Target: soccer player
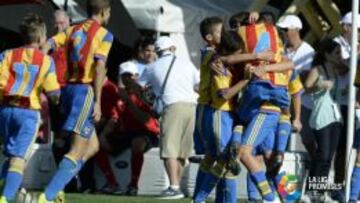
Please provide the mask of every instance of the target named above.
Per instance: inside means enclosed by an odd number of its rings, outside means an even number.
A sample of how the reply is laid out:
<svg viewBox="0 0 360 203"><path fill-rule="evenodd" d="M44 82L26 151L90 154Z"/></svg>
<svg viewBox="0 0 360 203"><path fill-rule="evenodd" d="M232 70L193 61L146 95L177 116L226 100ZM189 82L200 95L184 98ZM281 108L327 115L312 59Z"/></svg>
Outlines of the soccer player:
<svg viewBox="0 0 360 203"><path fill-rule="evenodd" d="M113 40L113 35L102 26L106 24L110 17L110 0L87 0L87 6L89 19L77 25L72 26L64 32L57 35L52 38L44 49L45 52L52 48L65 47L68 61L67 84L63 89L60 104L62 110L66 117L62 126L62 130L73 133L73 140L71 148L60 163L58 170L43 193L39 198L39 202L50 202L54 200L57 195L74 176L78 173L85 161L97 152L99 146L96 134L94 130L94 124L100 120L101 114L101 93L102 87L106 73L106 62Z"/></svg>
<svg viewBox="0 0 360 203"><path fill-rule="evenodd" d="M3 173L5 172L5 186L0 201L2 203L13 201L21 184L26 161L29 151L37 136L40 123L40 111L41 107L40 100L40 92L44 89L51 101L57 103L60 95L59 86L56 76L54 62L50 57L42 53L39 48L46 42L46 27L44 22L38 15L28 15L23 21L20 26L21 33L24 38L25 46L3 52L1 56L0 65L0 135L4 137L5 143L5 153L8 158L4 164Z"/></svg>
<svg viewBox="0 0 360 203"><path fill-rule="evenodd" d="M208 92L208 104L213 107L207 107L202 113L204 119L201 127L207 131L201 133L204 142L197 145L196 139L200 137L199 134L195 134L195 148L196 152L203 150L205 151L205 159L200 163L194 195L194 202L200 202L205 201L212 189L220 179L225 177L225 174L230 174L228 169L225 169L226 161L220 157L224 152L232 136L233 124L233 118L232 113L233 101L226 101L235 95L245 86L246 82L243 81L230 88L233 82L238 80L232 78L232 75L230 69L221 70L216 74L211 73L210 70L209 63L218 57L216 53L219 51L225 55L233 53L235 49L227 53L222 52L224 49L218 45L213 48L211 52L212 56L207 55L210 58L205 58L207 63L205 66L202 66L200 88L200 99L201 97L201 93ZM225 179L219 181L217 192L217 199L220 200L236 201L236 182L227 176ZM266 53L259 53L255 54L241 54L242 58L237 62L244 61L248 61L257 59L262 60L266 60L272 58L272 54ZM216 124L218 119L220 119L222 124L227 124L215 129L207 126L210 122ZM228 38L223 42L237 41L241 43L241 39L234 40L234 34L233 37ZM207 71L209 80L205 83L204 76L204 72ZM199 127L199 117L197 117L197 131ZM202 24L203 25L209 19L205 19ZM216 143L219 138L222 143ZM224 191L228 191L228 193L224 195ZM242 128L235 128L235 131L240 129ZM203 35L203 36L206 41L206 35ZM229 74L224 76L224 72ZM215 118L217 114L218 118L216 120ZM225 94L219 95L220 92ZM231 44L229 48L233 48ZM219 32L222 30L219 27ZM242 70L237 70L235 73ZM207 143L206 146L202 143ZM197 146L203 147L202 149L198 147Z"/></svg>
<svg viewBox="0 0 360 203"><path fill-rule="evenodd" d="M258 156L258 160L263 160L263 156L265 159L268 180L276 187L279 179L282 174L277 177L280 168L283 162L284 154L288 141L288 139L291 134L291 126L289 114L283 113L280 116L280 117L276 132L267 136L266 140L253 151L254 155ZM291 76L288 87L288 91L292 98L292 102L294 106L294 120L300 120L301 108L301 94L303 93L304 89L299 77L296 71L292 71ZM248 173L247 180L248 201L253 202L259 198L258 191L254 182Z"/></svg>
<svg viewBox="0 0 360 203"><path fill-rule="evenodd" d="M54 134L54 139L52 149L54 156L55 161L58 166L63 157L68 151L70 146L71 139L67 132L61 131L62 119L58 119L63 117L62 113L60 110L59 105L55 106L53 105L49 105L50 113L50 117L51 129ZM63 88L66 84L67 61L64 47L60 47L57 49L51 51L50 55L54 60L57 77L61 88ZM56 33L60 33L65 32L70 25L70 19L65 10L56 10L53 15L54 22L54 26ZM76 181L74 178L68 185L65 190L76 190Z"/></svg>
<svg viewBox="0 0 360 203"><path fill-rule="evenodd" d="M254 72L257 77L251 80L244 94L241 105L239 106L238 113L240 119L246 128L243 134L241 144L242 146L239 151L239 157L250 172L250 176L257 184L265 201L275 201L275 197L266 178L265 173L261 168L261 164L253 155L253 150L265 140L267 136L273 134L276 130L282 108L284 110L288 109L289 103L288 95L286 87L288 83L289 74L282 72L292 68L293 64L283 58L283 47L275 27L271 25L263 23L258 23L239 27L238 32L245 44L245 49L247 53L257 53L264 50L271 49L275 54L273 62L269 64L257 61L253 61L253 65L259 66ZM222 60L226 63L235 63L240 56L232 55Z"/></svg>
<svg viewBox="0 0 360 203"><path fill-rule="evenodd" d="M204 40L208 44L203 48L201 50L201 59L200 74L199 95L198 102L196 110L196 123L194 133L194 146L196 154L205 154L204 158L201 162L196 179L196 183L194 191L194 194L197 194L199 188L204 176L209 170L214 160L207 152L206 154L205 145L206 141L204 137L203 129L205 129L207 125L204 121L204 116L205 112L210 110L209 106L211 98L210 93L210 87L211 73L210 64L214 58L216 53L216 49L220 43L223 24L222 20L217 17L210 17L203 20L200 25L200 32Z"/></svg>
<svg viewBox="0 0 360 203"><path fill-rule="evenodd" d="M212 71L210 65L216 59L216 51L219 47L223 30L223 24L221 19L217 17L210 17L203 20L200 25L200 31L204 40L207 44L201 51L200 83L199 88L199 96L196 114L196 124L194 134L194 142L195 152L198 154L205 154L205 158L201 161L196 180L196 183L194 193L196 197L202 184L208 184L204 180L205 175L209 175L212 167L216 159L212 154L215 149L206 146L206 144L211 138L214 145L214 137L209 138L204 131L209 125L207 118L206 120L207 115L212 114L213 108L210 107L213 94L211 92ZM205 193L196 201L203 201L201 199L206 199L209 194ZM220 183L217 191L222 191ZM215 94L217 101L221 99ZM206 187L207 190L212 190L213 186L210 188ZM213 131L209 133L213 135ZM226 101L224 98L222 101Z"/></svg>
<svg viewBox="0 0 360 203"><path fill-rule="evenodd" d="M276 169L274 170L273 174L277 174L282 164L284 157L284 152L285 152L289 137L292 131L292 127L290 119L290 114L287 112L282 112L277 129L275 136L275 141L274 152L273 156L274 160L272 160L272 168ZM299 75L295 69L291 74L290 80L288 86L288 92L291 97L291 102L293 105L294 118L291 119L293 124L294 129L297 133L301 131L301 123L300 119L301 113L301 96L304 91L304 88Z"/></svg>
<svg viewBox="0 0 360 203"><path fill-rule="evenodd" d="M206 157L210 157L217 163L210 165L210 171L203 171L204 175L203 179L196 183L198 185L198 189L194 195L194 202L201 202L205 201L214 186L220 181L217 187L216 198L215 202L237 202L236 187L237 189L236 175L226 169L226 160L222 156L231 140L234 123L234 103L233 99L225 99L223 96L224 90L230 89L235 82L238 82L237 74L240 70L233 69L230 67L224 67L225 72L220 75L211 73L209 110L205 112L203 122L208 124L207 128L204 128L203 135L206 141L205 147L206 151ZM237 50L241 49L241 41L237 34L235 33L222 32L222 38L220 46L217 51L220 55L225 54L232 53ZM241 81L239 91L246 85L247 81ZM239 39L235 39L236 36Z"/></svg>

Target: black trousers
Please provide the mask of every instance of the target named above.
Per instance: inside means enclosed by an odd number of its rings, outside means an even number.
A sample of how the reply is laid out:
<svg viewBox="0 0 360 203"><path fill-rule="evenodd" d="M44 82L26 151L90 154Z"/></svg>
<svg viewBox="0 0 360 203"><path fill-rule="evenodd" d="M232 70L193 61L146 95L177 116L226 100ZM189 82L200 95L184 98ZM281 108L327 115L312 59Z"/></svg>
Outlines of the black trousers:
<svg viewBox="0 0 360 203"><path fill-rule="evenodd" d="M343 184L345 179L345 174L346 158L346 154L347 134L347 110L348 110L347 106L342 106L340 107L342 116L344 121L343 125L341 129L341 134L339 138L339 141L338 146L336 152L334 165L335 171L335 175L334 179L335 183L338 183Z"/></svg>
<svg viewBox="0 0 360 203"><path fill-rule="evenodd" d="M316 156L312 161L309 177L328 177L331 166L332 159L334 158L334 154L337 148L342 128L342 124L338 122L332 123L325 127L319 130L314 130L315 139L317 144Z"/></svg>

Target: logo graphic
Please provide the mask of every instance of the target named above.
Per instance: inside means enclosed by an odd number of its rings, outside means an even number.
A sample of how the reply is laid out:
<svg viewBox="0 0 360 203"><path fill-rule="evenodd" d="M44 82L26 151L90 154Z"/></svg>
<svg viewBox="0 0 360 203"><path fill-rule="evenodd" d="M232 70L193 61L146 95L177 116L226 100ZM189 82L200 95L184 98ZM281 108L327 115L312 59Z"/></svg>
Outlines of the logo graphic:
<svg viewBox="0 0 360 203"><path fill-rule="evenodd" d="M298 188L298 183L299 183L298 179L296 175L288 174L284 174L281 179L278 185L278 191L282 198L287 202L293 202L299 199L301 194L300 188Z"/></svg>

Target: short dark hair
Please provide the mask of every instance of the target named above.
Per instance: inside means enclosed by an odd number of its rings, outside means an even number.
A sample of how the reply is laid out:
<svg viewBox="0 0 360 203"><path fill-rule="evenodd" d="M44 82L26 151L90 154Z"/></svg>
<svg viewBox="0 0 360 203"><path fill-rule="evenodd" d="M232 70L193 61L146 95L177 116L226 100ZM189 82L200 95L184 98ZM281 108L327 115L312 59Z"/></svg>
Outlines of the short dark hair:
<svg viewBox="0 0 360 203"><path fill-rule="evenodd" d="M213 30L212 30L215 25L222 24L223 22L221 18L217 17L208 17L201 21L200 26L200 32L203 39L206 40L206 35L211 34Z"/></svg>
<svg viewBox="0 0 360 203"><path fill-rule="evenodd" d="M100 13L102 9L106 9L106 8L110 7L111 1L112 0L87 0L87 13L89 17L93 15L96 15Z"/></svg>
<svg viewBox="0 0 360 203"><path fill-rule="evenodd" d="M224 31L221 36L221 40L220 44L219 53L222 55L226 55L231 54L238 50L243 49L244 49L244 43L243 41L237 32L235 31L229 30L231 31Z"/></svg>
<svg viewBox="0 0 360 203"><path fill-rule="evenodd" d="M38 41L42 34L45 34L46 30L46 26L43 20L39 15L35 14L31 13L33 14L30 14L25 17L20 25L20 31L25 43L33 43Z"/></svg>
<svg viewBox="0 0 360 203"><path fill-rule="evenodd" d="M275 24L276 20L274 13L273 13L269 11L263 11L265 12L261 12L260 15L260 20L266 22L264 23ZM268 17L270 18L267 18Z"/></svg>
<svg viewBox="0 0 360 203"><path fill-rule="evenodd" d="M229 25L231 29L235 29L236 28L238 24L243 25L244 25L248 24L248 20L250 13L245 11L241 11L241 12L236 13L230 17L229 21Z"/></svg>
<svg viewBox="0 0 360 203"><path fill-rule="evenodd" d="M143 49L150 45L154 45L155 43L155 39L151 37L142 37L136 42L135 47L135 49L138 51Z"/></svg>
<svg viewBox="0 0 360 203"><path fill-rule="evenodd" d="M136 41L133 51L133 57L135 58L139 57L138 56L139 51L143 50L148 46L152 45L155 46L155 38L148 36L144 36L142 37Z"/></svg>

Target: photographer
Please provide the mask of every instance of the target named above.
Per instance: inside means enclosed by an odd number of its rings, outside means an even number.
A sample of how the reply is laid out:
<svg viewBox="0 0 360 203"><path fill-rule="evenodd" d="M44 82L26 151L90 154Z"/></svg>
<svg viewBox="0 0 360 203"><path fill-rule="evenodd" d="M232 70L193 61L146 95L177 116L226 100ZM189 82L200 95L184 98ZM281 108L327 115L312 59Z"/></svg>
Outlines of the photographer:
<svg viewBox="0 0 360 203"><path fill-rule="evenodd" d="M162 194L163 198L174 199L184 198L184 194L180 190L179 186L185 161L191 154L193 146L193 142L192 137L195 124L195 109L197 97L195 89L199 82L199 73L190 60L176 57L175 51L176 49L175 42L169 37L162 36L155 43L156 50L159 56L157 61L146 68L140 80L140 84L144 86L151 85L158 102L158 107L164 107L162 113L160 108L156 108L158 113L162 114L161 123L161 136L160 155L163 160L170 182L170 186Z"/></svg>

